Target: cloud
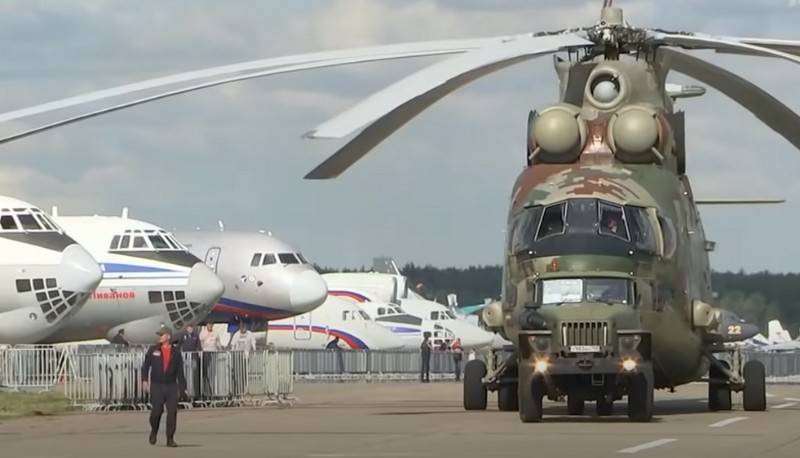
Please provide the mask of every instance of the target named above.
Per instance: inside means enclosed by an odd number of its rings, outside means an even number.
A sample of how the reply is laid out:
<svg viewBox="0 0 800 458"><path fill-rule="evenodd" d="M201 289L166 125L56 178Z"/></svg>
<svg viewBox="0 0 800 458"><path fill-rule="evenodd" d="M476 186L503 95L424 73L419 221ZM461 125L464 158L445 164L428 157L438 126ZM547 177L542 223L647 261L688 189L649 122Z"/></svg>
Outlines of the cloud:
<svg viewBox="0 0 800 458"><path fill-rule="evenodd" d="M301 140L300 135L365 96L437 59L421 59L283 75L181 96L60 129L3 147L0 191L47 207L57 203L64 213L118 213L121 206L131 206L133 215L172 228L213 227L221 217L229 228L268 229L295 244L316 261L329 265L362 265L374 255L390 254L400 260L447 265L500 262L507 206L513 180L522 169L526 113L555 101L555 75L547 58L519 65L463 88L413 120L337 180L310 183L301 177L344 142ZM509 34L590 24L597 20L600 1L456 0L322 0L223 2L213 0L141 2L82 0L71 2L0 1L0 50L6 58L0 75L4 89L0 110L9 110L109 86L192 69L285 54L360 45ZM800 154L741 109L712 91L701 99L679 102L689 116L689 171L697 195L789 197L788 206L756 209L703 209L707 230L721 245L714 258L717 268L793 270L800 248L786 242L799 222L800 190L794 178ZM781 0L720 2L679 0L669 3L634 0L620 2L629 20L638 25L744 36L768 36L800 39L796 27L800 10ZM772 60L703 53L712 60L764 86L795 109L800 105L800 92L794 90L797 66ZM58 118L58 112L0 127L4 133Z"/></svg>

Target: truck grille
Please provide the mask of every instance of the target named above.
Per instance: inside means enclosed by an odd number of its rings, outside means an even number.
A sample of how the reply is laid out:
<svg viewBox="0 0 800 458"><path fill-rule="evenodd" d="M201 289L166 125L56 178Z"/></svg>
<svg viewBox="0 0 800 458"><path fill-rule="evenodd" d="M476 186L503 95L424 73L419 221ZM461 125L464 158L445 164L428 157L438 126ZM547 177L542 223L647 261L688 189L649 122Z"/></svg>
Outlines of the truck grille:
<svg viewBox="0 0 800 458"><path fill-rule="evenodd" d="M573 322L562 322L561 329L562 345L567 349L574 346L595 346L604 347L608 345L609 341L609 326L607 321L575 321Z"/></svg>

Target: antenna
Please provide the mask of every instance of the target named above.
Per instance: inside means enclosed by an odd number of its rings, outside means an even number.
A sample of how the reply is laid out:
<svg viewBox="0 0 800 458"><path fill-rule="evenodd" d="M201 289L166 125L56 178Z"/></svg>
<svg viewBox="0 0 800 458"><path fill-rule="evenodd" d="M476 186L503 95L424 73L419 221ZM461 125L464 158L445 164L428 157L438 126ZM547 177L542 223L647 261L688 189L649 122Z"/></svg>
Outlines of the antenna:
<svg viewBox="0 0 800 458"><path fill-rule="evenodd" d="M220 232L224 232L225 228L224 226L224 222L222 220L218 220L218 225Z"/></svg>
<svg viewBox="0 0 800 458"><path fill-rule="evenodd" d="M58 211L58 206L52 206L51 211L51 216L56 217L58 217L59 216Z"/></svg>
<svg viewBox="0 0 800 458"><path fill-rule="evenodd" d="M121 215L122 220L123 219L128 219L129 211L128 207L123 207Z"/></svg>

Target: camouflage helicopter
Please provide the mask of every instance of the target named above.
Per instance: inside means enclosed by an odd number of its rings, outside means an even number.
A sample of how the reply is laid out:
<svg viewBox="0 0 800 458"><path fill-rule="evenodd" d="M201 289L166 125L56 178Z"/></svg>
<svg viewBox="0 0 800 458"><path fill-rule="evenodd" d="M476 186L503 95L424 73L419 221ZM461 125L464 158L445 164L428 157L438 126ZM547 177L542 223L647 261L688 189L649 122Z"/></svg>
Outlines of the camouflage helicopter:
<svg viewBox="0 0 800 458"><path fill-rule="evenodd" d="M500 37L401 44L278 57L198 70L116 87L0 114L1 122L111 99L115 103L0 138L4 143L95 116L210 87L277 74L367 62L424 56L456 55L406 77L304 135L310 138L340 138L359 132L340 149L306 176L313 179L336 177L416 115L465 84L512 65L544 55L563 53L554 62L559 81L559 104L530 115L525 169L514 184L509 213L502 301L484 310L484 321L514 343L515 352L490 370L482 361L470 361L464 372L464 407L469 410L486 409L488 390L497 390L500 410L518 410L522 422L537 422L543 418L543 398L566 398L570 414L582 414L585 401L595 401L599 415L612 414L614 401L627 397L629 418L635 421L649 421L653 414L653 391L699 380L708 381L709 409L731 410L731 391L742 391L745 410L766 409L765 372L760 362L720 358L725 343L743 340L751 333L738 320L712 306L708 252L714 244L706 239L692 191L686 173L683 112L673 110L675 99L703 94L703 88L665 85L669 70L685 74L726 94L795 146L800 148L800 117L765 91L736 75L675 48L772 57L800 63L800 41L723 37L633 27L624 20L623 11L605 0L599 22L589 27Z"/></svg>

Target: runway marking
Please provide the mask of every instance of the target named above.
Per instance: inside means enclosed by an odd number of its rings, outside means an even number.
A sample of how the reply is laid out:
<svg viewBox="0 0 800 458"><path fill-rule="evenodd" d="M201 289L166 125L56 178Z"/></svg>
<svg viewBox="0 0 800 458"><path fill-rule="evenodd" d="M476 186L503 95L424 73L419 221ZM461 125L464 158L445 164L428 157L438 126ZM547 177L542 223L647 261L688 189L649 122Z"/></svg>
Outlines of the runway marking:
<svg viewBox="0 0 800 458"><path fill-rule="evenodd" d="M800 402L800 399L796 398L786 397L788 398L784 398L784 400L789 401L796 402Z"/></svg>
<svg viewBox="0 0 800 458"><path fill-rule="evenodd" d="M770 407L773 409L781 409L790 407L794 406L798 404L798 402L790 402L786 403L773 406Z"/></svg>
<svg viewBox="0 0 800 458"><path fill-rule="evenodd" d="M677 441L677 439L669 438L661 439L639 445L619 450L617 453L628 454L633 454L645 450L657 447L671 443Z"/></svg>
<svg viewBox="0 0 800 458"><path fill-rule="evenodd" d="M709 427L716 428L724 427L725 426L741 421L748 419L748 417L733 417L714 423L710 424Z"/></svg>

